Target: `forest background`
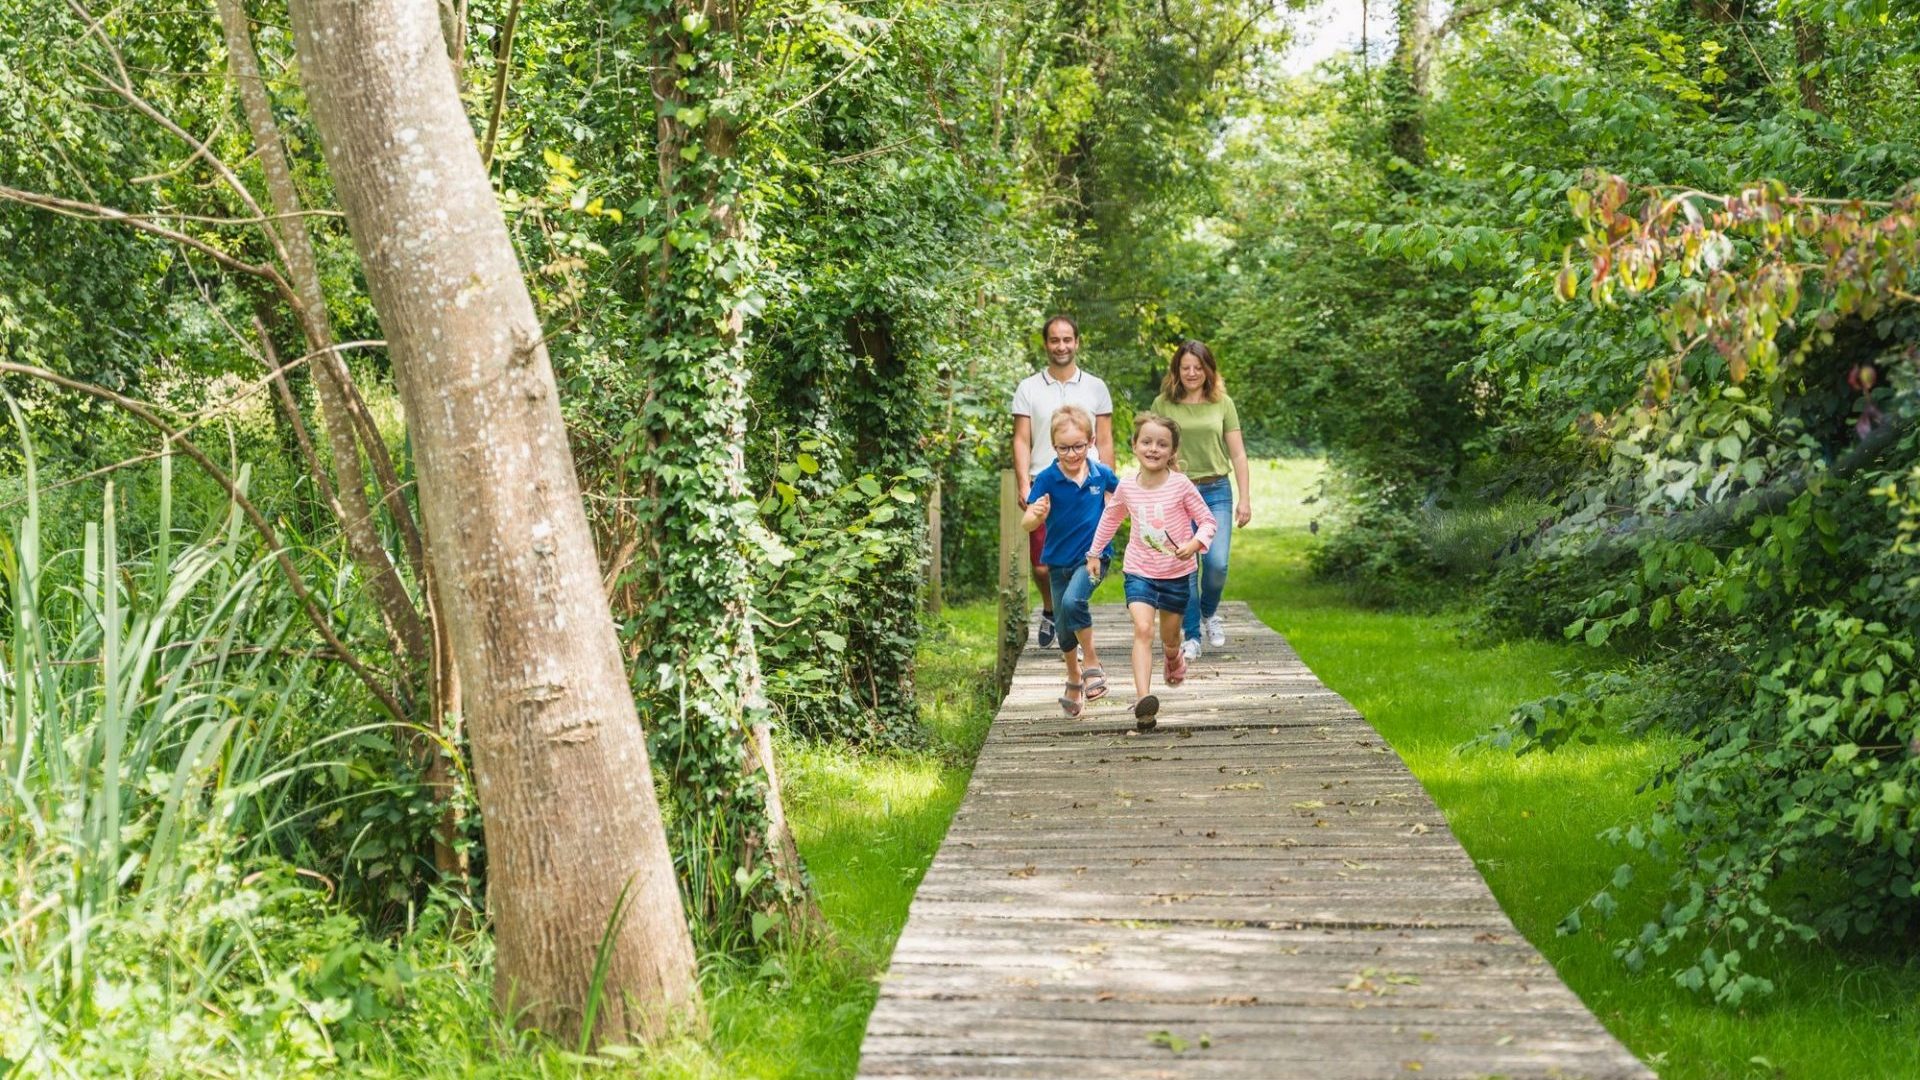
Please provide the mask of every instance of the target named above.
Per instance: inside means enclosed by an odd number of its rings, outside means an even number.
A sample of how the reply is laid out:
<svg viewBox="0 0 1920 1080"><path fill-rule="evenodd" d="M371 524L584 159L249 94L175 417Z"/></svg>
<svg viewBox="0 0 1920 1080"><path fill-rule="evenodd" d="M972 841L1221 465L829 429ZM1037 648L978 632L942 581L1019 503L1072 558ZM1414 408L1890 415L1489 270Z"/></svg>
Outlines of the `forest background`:
<svg viewBox="0 0 1920 1080"><path fill-rule="evenodd" d="M915 683L927 607L992 589L1007 394L1036 361L1039 319L1057 309L1080 317L1086 366L1112 382L1122 431L1183 336L1213 344L1257 452L1323 451L1337 464L1314 568L1376 604L1472 603L1481 635L1566 637L1592 653L1565 693L1523 706L1488 742L1542 752L1609 728L1678 738L1650 824L1621 834L1623 865L1563 927L1608 933L1623 964L1735 1006L1772 988L1752 958L1792 942L1905 949L1920 926L1920 731L1913 712L1920 477L1913 426L1920 12L1891 0L1381 0L1378 38L1301 70L1288 51L1321 9L1253 0L700 4L446 1L437 36L534 302L661 806L660 829L711 999L736 986L789 989L793 950L832 951L785 833L775 761L822 747L910 756L933 741ZM507 821L474 784L467 723L491 700L457 664L402 386L401 331L383 321L323 132L315 81L391 58L300 52L301 7L2 1L0 23L0 371L16 438L0 449L5 808L0 823L0 1056L30 1073L400 1071L459 1059L451 1044L510 1046L551 1064L602 1042L624 882L598 881L577 1007L537 1022L565 1046L513 1034L495 1010L496 941L483 897L511 889ZM1627 893L1654 898L1643 926L1608 921Z"/></svg>

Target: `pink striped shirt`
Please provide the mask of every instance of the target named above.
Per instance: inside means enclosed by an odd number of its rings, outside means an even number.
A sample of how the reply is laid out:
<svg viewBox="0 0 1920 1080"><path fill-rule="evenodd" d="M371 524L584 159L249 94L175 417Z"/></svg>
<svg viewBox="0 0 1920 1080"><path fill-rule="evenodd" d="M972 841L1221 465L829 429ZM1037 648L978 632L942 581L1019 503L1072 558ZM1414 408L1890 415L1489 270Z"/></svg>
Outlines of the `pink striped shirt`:
<svg viewBox="0 0 1920 1080"><path fill-rule="evenodd" d="M1209 546L1218 528L1212 513L1192 481L1181 473L1169 473L1165 482L1153 490L1141 487L1137 474L1121 480L1103 512L1089 554L1103 552L1123 520L1131 516L1134 523L1124 557L1124 571L1135 575L1163 580L1184 577L1197 567L1193 557L1181 558L1173 554L1175 548L1196 537L1195 525L1203 550Z"/></svg>

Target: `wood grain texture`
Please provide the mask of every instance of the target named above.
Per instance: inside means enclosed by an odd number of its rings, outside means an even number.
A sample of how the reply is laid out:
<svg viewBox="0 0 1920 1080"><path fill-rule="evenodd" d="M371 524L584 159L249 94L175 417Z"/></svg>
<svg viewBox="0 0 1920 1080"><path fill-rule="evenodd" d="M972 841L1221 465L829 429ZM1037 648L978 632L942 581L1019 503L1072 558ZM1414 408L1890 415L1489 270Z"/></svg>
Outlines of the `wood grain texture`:
<svg viewBox="0 0 1920 1080"><path fill-rule="evenodd" d="M1223 605L1232 644L1203 658L1183 688L1158 688L1163 704L1157 731L1135 735L1125 672L1110 673L1116 692L1069 721L1056 708L1062 672L1054 650L1026 649L944 844L921 883L868 1025L859 1074L868 1077L1220 1077L1253 1078L1480 1077L1639 1078L1653 1075L1599 1023L1506 917L1423 788L1375 730L1241 604ZM1116 657L1126 635L1123 609L1096 608L1096 629Z"/></svg>

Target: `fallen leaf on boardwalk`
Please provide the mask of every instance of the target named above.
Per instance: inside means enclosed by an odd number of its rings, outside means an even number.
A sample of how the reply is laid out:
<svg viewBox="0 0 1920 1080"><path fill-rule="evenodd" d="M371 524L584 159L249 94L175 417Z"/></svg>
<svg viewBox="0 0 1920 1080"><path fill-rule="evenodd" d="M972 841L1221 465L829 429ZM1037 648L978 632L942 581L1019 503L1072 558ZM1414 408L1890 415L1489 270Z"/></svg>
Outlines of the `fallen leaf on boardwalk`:
<svg viewBox="0 0 1920 1080"><path fill-rule="evenodd" d="M1504 943L1506 939L1501 934L1490 932L1484 932L1475 936L1473 940L1477 943Z"/></svg>
<svg viewBox="0 0 1920 1080"><path fill-rule="evenodd" d="M1415 1072L1422 1071L1423 1067L1422 1063L1417 1060L1408 1060L1402 1062L1402 1068L1407 1071Z"/></svg>
<svg viewBox="0 0 1920 1080"><path fill-rule="evenodd" d="M1294 809L1299 810L1310 810L1322 808L1326 805L1324 801L1318 800L1309 800L1307 801L1295 802L1291 804Z"/></svg>
<svg viewBox="0 0 1920 1080"><path fill-rule="evenodd" d="M1211 1003L1220 1006L1239 1007L1255 1005L1260 1001L1256 995L1246 994L1240 995L1228 995L1214 998Z"/></svg>
<svg viewBox="0 0 1920 1080"><path fill-rule="evenodd" d="M1511 1034L1507 1034L1502 1036L1496 1040L1496 1046L1506 1046L1512 1044L1515 1040L1515 1036Z"/></svg>
<svg viewBox="0 0 1920 1080"><path fill-rule="evenodd" d="M1095 1002L1103 1002L1118 1000L1118 994L1111 992L1101 992L1094 997Z"/></svg>
<svg viewBox="0 0 1920 1080"><path fill-rule="evenodd" d="M1431 830L1425 823L1414 823L1407 835L1422 835L1427 833Z"/></svg>
<svg viewBox="0 0 1920 1080"><path fill-rule="evenodd" d="M1232 791L1264 790L1264 783L1257 781L1235 783L1219 786L1215 790Z"/></svg>
<svg viewBox="0 0 1920 1080"><path fill-rule="evenodd" d="M1163 1030L1152 1033L1148 1038L1151 1045L1166 1047L1176 1054L1184 1052L1188 1045L1188 1041L1167 1031Z"/></svg>
<svg viewBox="0 0 1920 1080"><path fill-rule="evenodd" d="M1008 876L1018 878L1029 878L1033 876L1037 873L1037 865L1031 864L1014 870L1008 871Z"/></svg>

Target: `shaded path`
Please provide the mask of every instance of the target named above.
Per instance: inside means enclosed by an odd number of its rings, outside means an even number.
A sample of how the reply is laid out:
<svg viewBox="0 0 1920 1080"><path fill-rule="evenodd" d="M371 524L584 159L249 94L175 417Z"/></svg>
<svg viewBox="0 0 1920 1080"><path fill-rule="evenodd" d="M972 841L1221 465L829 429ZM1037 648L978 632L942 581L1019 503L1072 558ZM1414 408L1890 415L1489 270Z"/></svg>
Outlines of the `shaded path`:
<svg viewBox="0 0 1920 1080"><path fill-rule="evenodd" d="M979 759L965 800L914 901L863 1042L861 1076L1130 1077L1643 1077L1651 1075L1605 1030L1510 923L1423 789L1371 727L1242 604L1224 605L1234 643L1201 661L1186 687L1166 692L1158 731L1132 734L1124 610L1115 605L1095 609L1115 693L1073 722L1058 716L1060 665L1051 650L1027 649Z"/></svg>

